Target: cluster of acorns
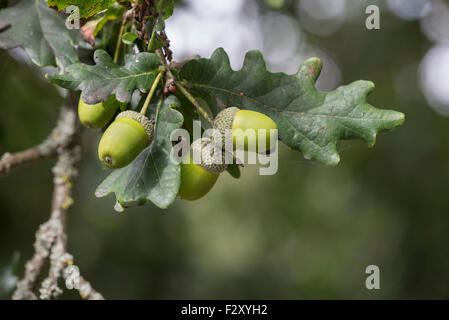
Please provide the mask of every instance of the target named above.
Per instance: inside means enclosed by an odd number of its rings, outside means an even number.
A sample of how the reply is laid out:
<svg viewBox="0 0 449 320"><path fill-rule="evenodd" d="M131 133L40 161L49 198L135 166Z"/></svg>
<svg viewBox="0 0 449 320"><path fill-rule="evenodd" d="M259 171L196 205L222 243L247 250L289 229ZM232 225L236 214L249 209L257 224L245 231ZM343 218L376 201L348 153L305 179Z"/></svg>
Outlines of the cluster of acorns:
<svg viewBox="0 0 449 320"><path fill-rule="evenodd" d="M98 155L101 162L109 168L121 168L132 162L151 142L153 138L154 122L142 114L135 111L128 110L120 112L103 134L98 147ZM203 138L194 141L191 145L189 153L186 157L190 157L189 163L181 163L181 183L179 195L182 199L191 200L197 200L209 192L222 172L226 169L223 152L223 161L217 164L216 159L211 156L217 146L211 139ZM266 129L266 150L256 150L261 151L270 150L270 130L277 129L276 123L270 118L262 113L230 107L225 109L218 114L214 121L214 127L225 137L226 129L232 129L233 146L235 151L237 137L233 134L239 129L243 130L252 129L256 132L255 141L245 140L244 147L246 151L249 143L253 143L258 147L258 129ZM80 99L78 109L79 118L84 125L90 128L97 129L103 128L111 119L121 105L113 96L104 102L92 105L88 105ZM201 163L194 163L192 154L197 152L201 155ZM225 141L221 147L223 150Z"/></svg>

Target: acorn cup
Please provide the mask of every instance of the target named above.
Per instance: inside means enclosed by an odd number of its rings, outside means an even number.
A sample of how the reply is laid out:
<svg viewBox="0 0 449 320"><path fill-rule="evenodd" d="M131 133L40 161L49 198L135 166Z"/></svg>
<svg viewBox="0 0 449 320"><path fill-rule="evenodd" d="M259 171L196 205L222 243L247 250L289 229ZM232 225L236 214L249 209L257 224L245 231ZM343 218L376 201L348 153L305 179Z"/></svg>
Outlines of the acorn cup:
<svg viewBox="0 0 449 320"><path fill-rule="evenodd" d="M185 156L190 158L190 164L181 163L181 184L179 192L179 196L183 199L188 200L196 200L201 198L209 192L215 184L219 176L226 168L224 154L221 147L213 143L210 139L203 138L195 141L192 144L189 153ZM195 151L201 153L201 160L199 164L194 163L193 155ZM221 152L221 156L219 159L216 152Z"/></svg>
<svg viewBox="0 0 449 320"><path fill-rule="evenodd" d="M154 125L146 116L137 112L128 110L120 113L112 124L107 129L104 133L100 141L98 150L99 160L109 168L120 168L126 166L136 158L142 150L146 148L151 142L153 138L153 131Z"/></svg>
<svg viewBox="0 0 449 320"><path fill-rule="evenodd" d="M248 152L248 145L256 146L256 152L263 152L271 150L270 139L270 130L277 130L277 125L272 119L264 114L258 112L247 110L241 110L236 107L229 107L220 112L216 117L214 121L214 128L219 130L223 139L232 139L233 148L236 149L237 140L240 132L244 134L247 129L251 129L255 131L255 135L251 136L244 136L244 150ZM264 150L259 150L259 129L265 129L266 146ZM232 137L226 135L226 129L232 129Z"/></svg>
<svg viewBox="0 0 449 320"><path fill-rule="evenodd" d="M78 106L78 115L81 122L87 127L93 129L101 129L111 120L117 109L121 107L123 103L118 102L115 97L116 96L111 96L107 101L91 105L87 104L80 98Z"/></svg>

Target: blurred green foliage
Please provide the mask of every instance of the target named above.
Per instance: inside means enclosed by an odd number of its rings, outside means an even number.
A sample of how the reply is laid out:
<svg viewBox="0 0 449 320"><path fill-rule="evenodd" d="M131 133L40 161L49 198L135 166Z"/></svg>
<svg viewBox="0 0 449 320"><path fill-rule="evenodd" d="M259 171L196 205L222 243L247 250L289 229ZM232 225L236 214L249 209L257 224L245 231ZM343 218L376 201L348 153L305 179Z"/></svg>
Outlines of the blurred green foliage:
<svg viewBox="0 0 449 320"><path fill-rule="evenodd" d="M233 298L271 299L330 298L449 298L449 250L445 243L449 241L449 198L446 193L449 188L449 119L438 116L427 104L417 87L417 66L431 45L421 33L417 22L404 21L385 13L380 31L368 31L363 26L363 17L357 24L347 23L332 37L308 36L308 41L330 53L341 68L343 84L362 78L374 81L376 89L368 100L374 106L394 109L406 113L406 123L395 131L379 134L376 146L370 150L362 142L348 141L340 144L341 164L335 167L327 167L303 159L301 154L280 146L279 173L273 176L259 176L257 166L246 166L239 181L224 173L208 196L196 202L179 201L170 209L163 211L150 204L120 213L113 212L114 198L95 199L94 190L107 174L97 160L96 149L99 132L85 131L85 154L75 186L75 202L68 216L69 251L73 254L85 277L107 298L125 299L170 298L210 299ZM18 151L41 141L50 131L56 119L61 101L59 94L34 68L18 62L4 52L0 52L0 153ZM6 264L16 249L21 252L21 265L31 256L35 229L49 217L52 186L51 161L20 170L0 179L0 265ZM365 267L371 264L379 265L381 272L381 290L368 291L365 287ZM410 76L404 78L409 95L400 95L395 88L395 79L406 66ZM68 291L63 298L77 298L76 294ZM325 65L321 77L327 77Z"/></svg>
<svg viewBox="0 0 449 320"><path fill-rule="evenodd" d="M8 299L11 295L16 287L18 280L18 276L16 275L17 267L20 258L20 254L16 251L8 264L0 268L0 299Z"/></svg>

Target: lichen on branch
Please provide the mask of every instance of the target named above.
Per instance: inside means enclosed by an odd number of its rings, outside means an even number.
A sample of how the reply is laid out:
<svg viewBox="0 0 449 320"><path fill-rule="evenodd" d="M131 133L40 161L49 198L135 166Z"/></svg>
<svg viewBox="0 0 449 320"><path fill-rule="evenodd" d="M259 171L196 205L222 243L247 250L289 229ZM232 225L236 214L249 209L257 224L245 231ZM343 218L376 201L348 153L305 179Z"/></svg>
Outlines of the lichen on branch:
<svg viewBox="0 0 449 320"><path fill-rule="evenodd" d="M76 115L77 98L70 92L67 101L67 106L62 109L58 123L49 138L33 150L46 157L58 153L58 159L52 170L54 187L52 202L52 210L49 220L41 225L36 232L33 257L26 263L24 276L18 284L12 298L16 300L45 299L57 298L63 291L58 282L63 279L68 289L77 289L83 299L104 299L102 295L92 288L89 282L84 279L78 271L74 280L68 278L73 274L67 271L67 268L74 268L72 255L67 252L66 217L69 207L73 204L72 193L73 180L77 177L78 173L76 166L81 158L82 150L80 142L80 127ZM39 277L47 260L49 261L49 273L40 285L39 296L34 292Z"/></svg>

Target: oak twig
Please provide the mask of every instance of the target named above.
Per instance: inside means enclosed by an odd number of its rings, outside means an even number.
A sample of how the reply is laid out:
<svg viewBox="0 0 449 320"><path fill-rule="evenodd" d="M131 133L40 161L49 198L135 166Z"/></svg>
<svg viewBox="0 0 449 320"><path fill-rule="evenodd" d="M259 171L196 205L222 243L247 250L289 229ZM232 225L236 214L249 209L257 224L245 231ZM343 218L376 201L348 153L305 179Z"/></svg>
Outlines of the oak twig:
<svg viewBox="0 0 449 320"><path fill-rule="evenodd" d="M52 212L49 220L41 225L36 233L36 239L34 245L35 251L32 258L25 264L25 273L22 279L18 284L12 298L17 300L28 299L37 299L38 296L33 292L47 258L50 263L49 274L42 282L39 293L39 299L49 299L58 297L63 291L58 285L59 279L64 278L67 289L77 289L84 299L103 299L102 295L92 288L90 284L81 276L77 267L73 265L73 256L67 252L66 217L69 207L73 204L72 193L72 181L78 174L76 166L81 157L80 128L76 116L76 97L70 93L67 99L67 105L62 109L60 118L54 131L47 140L52 141L60 132L65 134L64 143L52 144L58 146L54 151L58 156L58 160L52 170L54 177L53 181L54 187L52 202Z"/></svg>
<svg viewBox="0 0 449 320"><path fill-rule="evenodd" d="M48 137L43 142L36 146L30 148L26 150L15 153L5 153L0 160L0 175L6 175L13 170L27 165L36 163L42 160L49 159L54 157L70 144L75 128L71 124L75 123L77 117L76 112L66 112L66 108L63 108L60 113L59 119L56 126ZM76 100L75 97L70 97L67 99ZM69 103L77 103L72 101Z"/></svg>

